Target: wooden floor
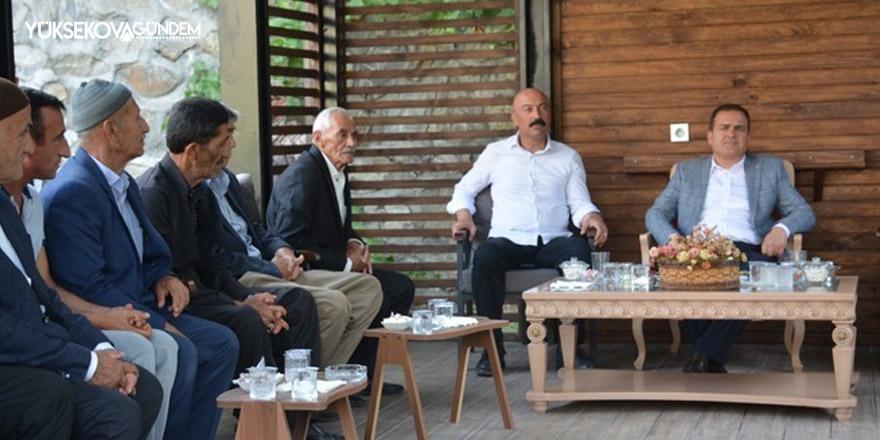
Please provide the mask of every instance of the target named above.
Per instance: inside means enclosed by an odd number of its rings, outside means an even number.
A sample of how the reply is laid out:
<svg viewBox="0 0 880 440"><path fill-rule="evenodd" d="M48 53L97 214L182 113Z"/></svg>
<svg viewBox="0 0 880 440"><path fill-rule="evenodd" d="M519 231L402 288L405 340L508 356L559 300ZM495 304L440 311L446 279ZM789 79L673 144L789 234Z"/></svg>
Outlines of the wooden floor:
<svg viewBox="0 0 880 440"><path fill-rule="evenodd" d="M513 411L516 429L504 430L491 379L477 377L473 369L479 354L472 354L461 423L454 425L448 422L454 373L456 347L453 342L411 344L429 435L433 439L553 439L566 438L589 439L830 439L880 439L880 351L876 348L860 348L856 356L856 370L861 376L854 389L859 403L850 422L836 422L829 411L819 409L731 404L657 402L598 402L552 403L547 414L534 413L525 398L530 379L525 345L509 341L505 380ZM759 370L791 371L783 348L779 346L740 345L735 347L728 365L729 371L744 372ZM383 398L377 435L382 440L415 438L406 394ZM631 368L636 354L635 346L626 344L605 344L600 347L599 366L603 368ZM669 354L665 345L649 345L645 369L678 370L683 365L688 347L684 346L682 354ZM831 371L830 346L807 346L801 355L807 371ZM216 439L234 439L235 420L227 410L223 415ZM361 437L366 417L366 408L355 408L354 413ZM394 383L403 383L403 375L394 365L385 376ZM333 432L342 432L336 422L320 425Z"/></svg>

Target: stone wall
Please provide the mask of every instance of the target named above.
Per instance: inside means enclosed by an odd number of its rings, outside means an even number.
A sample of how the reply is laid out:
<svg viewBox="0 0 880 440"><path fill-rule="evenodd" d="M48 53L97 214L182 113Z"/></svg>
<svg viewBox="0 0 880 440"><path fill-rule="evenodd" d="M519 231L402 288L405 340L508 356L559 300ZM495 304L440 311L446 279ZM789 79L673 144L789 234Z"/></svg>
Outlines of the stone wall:
<svg viewBox="0 0 880 440"><path fill-rule="evenodd" d="M132 162L127 169L135 175L157 161L165 153L163 123L172 104L183 98L195 62L200 60L209 67L219 67L219 46L216 10L197 0L12 0L16 71L21 85L41 89L58 97L67 104L75 88L86 79L99 78L125 83L135 92L137 101L151 129L146 139L146 151L144 156ZM150 22L186 22L199 31L190 38L158 39L119 39L112 35L106 38L75 39L41 38L38 29L29 30L36 22L105 22L117 25ZM76 134L68 131L68 139L75 149ZM99 36L103 29L93 28Z"/></svg>

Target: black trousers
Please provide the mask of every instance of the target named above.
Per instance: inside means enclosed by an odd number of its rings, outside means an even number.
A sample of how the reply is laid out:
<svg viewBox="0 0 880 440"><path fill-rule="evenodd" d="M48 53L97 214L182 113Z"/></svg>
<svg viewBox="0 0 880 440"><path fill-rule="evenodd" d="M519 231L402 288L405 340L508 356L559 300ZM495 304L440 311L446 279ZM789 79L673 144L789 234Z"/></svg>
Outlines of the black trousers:
<svg viewBox="0 0 880 440"><path fill-rule="evenodd" d="M537 246L525 246L519 245L505 238L495 237L486 240L475 250L472 274L474 300L479 314L495 319L501 319L505 293L505 272L526 265L532 265L538 268L550 268L557 269L561 263L574 257L586 262L590 262L592 249L587 240L577 237L561 237L544 244L540 240ZM494 333L500 356L504 354L502 331L498 328Z"/></svg>
<svg viewBox="0 0 880 440"><path fill-rule="evenodd" d="M235 376L258 363L262 357L268 366L277 366L283 370L285 350L296 348L312 349L311 361L314 366L318 366L321 358L320 335L316 305L310 293L300 288L265 289L276 295L276 304L284 307L287 313L285 319L291 327L274 335L269 333L258 312L250 306L238 305L227 296L208 289L200 289L199 294L193 296L187 310L190 314L226 325L234 332L239 341L239 357L236 365Z"/></svg>
<svg viewBox="0 0 880 440"><path fill-rule="evenodd" d="M381 327L381 321L392 313L408 314L414 298L415 290L414 284L410 278L405 275L391 271L379 269L374 269L373 274L380 282L383 293L383 298L380 310L370 325L370 328ZM365 365L368 369L368 374L371 378L375 365L379 339L364 337L350 357L350 362Z"/></svg>
<svg viewBox="0 0 880 440"><path fill-rule="evenodd" d="M694 353L702 353L714 361L721 363L726 362L731 348L738 336L750 321L746 320L685 320L683 324L685 336L691 343ZM749 261L777 261L761 253L761 246L740 242L735 242L736 247L745 253ZM748 264L741 264L741 269L748 269Z"/></svg>
<svg viewBox="0 0 880 440"><path fill-rule="evenodd" d="M62 378L58 373L36 368L13 366L0 366L0 439L45 439L70 438L72 432L74 415L74 404L73 389L70 383Z"/></svg>
<svg viewBox="0 0 880 440"><path fill-rule="evenodd" d="M162 399L163 391L157 379L148 371L138 366L139 374L135 396L125 396L114 389L109 389L82 383L73 384L74 408L74 421L73 438L144 439L149 432L158 414Z"/></svg>

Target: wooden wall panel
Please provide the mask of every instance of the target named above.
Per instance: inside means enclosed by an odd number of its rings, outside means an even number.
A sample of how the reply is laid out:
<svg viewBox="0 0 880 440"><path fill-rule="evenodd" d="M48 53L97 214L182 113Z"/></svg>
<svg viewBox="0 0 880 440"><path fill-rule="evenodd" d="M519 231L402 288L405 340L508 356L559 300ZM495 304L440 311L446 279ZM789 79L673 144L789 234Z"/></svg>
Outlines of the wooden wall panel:
<svg viewBox="0 0 880 440"><path fill-rule="evenodd" d="M665 171L634 171L626 157L695 157L710 153L705 138L708 117L713 107L728 102L743 104L752 113L752 151L801 157L796 186L817 212L818 226L804 237L809 254L843 264L842 273L860 275L858 315L859 345L880 343L880 240L874 233L880 222L880 31L880 1L742 0L728 3L709 0L561 0L555 3L557 53L560 58L554 101L559 122L557 137L574 147L584 156L591 193L605 214L612 236L608 245L615 260L638 260L637 234L644 230L644 213L665 185ZM781 337L781 323L753 323L741 340L778 343ZM668 123L689 122L691 142L670 144ZM601 338L628 339L628 323L602 322ZM808 323L808 342L830 343L824 325ZM855 154L862 159L833 164L822 160L819 153ZM650 339L664 340L669 332L659 322L648 326Z"/></svg>

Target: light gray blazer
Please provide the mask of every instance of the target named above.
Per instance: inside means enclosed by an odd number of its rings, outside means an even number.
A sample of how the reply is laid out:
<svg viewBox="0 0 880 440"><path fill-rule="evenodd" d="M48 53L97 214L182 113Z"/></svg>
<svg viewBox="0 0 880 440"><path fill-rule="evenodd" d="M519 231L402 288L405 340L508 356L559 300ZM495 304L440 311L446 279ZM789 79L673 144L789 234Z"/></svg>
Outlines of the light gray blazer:
<svg viewBox="0 0 880 440"><path fill-rule="evenodd" d="M777 222L784 224L792 234L808 231L815 225L815 215L812 209L799 193L790 184L781 159L774 157L747 153L745 161L745 173L752 226L760 237L764 237ZM646 226L658 243L665 244L672 233L689 234L700 221L706 195L712 161L712 156L680 162L674 176L646 214ZM782 217L779 221L774 219L774 211L781 213ZM672 225L677 219L677 227Z"/></svg>

